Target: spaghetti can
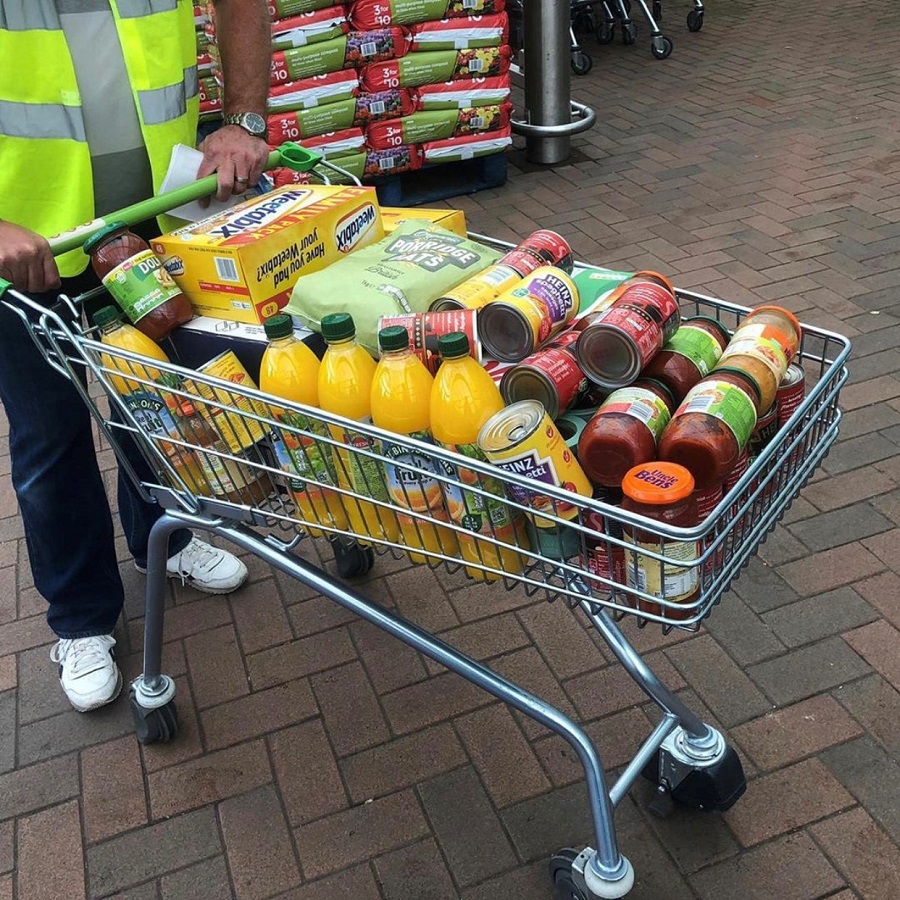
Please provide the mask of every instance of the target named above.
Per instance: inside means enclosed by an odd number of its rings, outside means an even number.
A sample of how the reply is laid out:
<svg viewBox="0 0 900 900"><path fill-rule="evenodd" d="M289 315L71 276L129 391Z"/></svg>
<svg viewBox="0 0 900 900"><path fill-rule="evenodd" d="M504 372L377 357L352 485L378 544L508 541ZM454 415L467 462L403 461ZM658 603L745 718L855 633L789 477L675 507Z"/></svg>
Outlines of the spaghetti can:
<svg viewBox="0 0 900 900"><path fill-rule="evenodd" d="M527 399L540 400L551 419L556 419L571 407L587 388L587 381L574 355L574 343L578 337L578 332L569 331L561 334L554 340L510 368L504 374L499 384L504 401L508 404Z"/></svg>
<svg viewBox="0 0 900 900"><path fill-rule="evenodd" d="M225 407L210 406L203 410L205 417L212 422L214 417L214 425L228 445L230 452L237 454L259 442L264 436L263 425L252 416L269 415L263 405L223 387L214 386L199 380L185 379L185 391L197 394L205 400ZM228 349L197 369L199 373L218 378L230 383L254 390L258 387L233 351Z"/></svg>
<svg viewBox="0 0 900 900"><path fill-rule="evenodd" d="M805 373L802 367L796 363L791 363L776 392L776 399L778 427L782 427L791 417L802 402L805 396Z"/></svg>
<svg viewBox="0 0 900 900"><path fill-rule="evenodd" d="M467 338L471 356L477 361L481 363L481 354L476 311L467 309L457 309L438 312L415 313L383 316L378 321L378 330L392 326L400 326L406 329L410 339L410 349L422 361L433 375L442 363L438 348L438 342L441 336L456 332L463 332Z"/></svg>
<svg viewBox="0 0 900 900"><path fill-rule="evenodd" d="M563 488L583 496L591 496L593 488L580 466L575 456L557 430L539 400L525 400L508 406L487 420L478 435L478 444L488 460L499 468L537 482ZM506 491L513 501L534 511L528 516L537 527L556 528L556 523L540 513L547 513L563 519L574 519L578 513L578 506L515 484L505 483Z"/></svg>
<svg viewBox="0 0 900 900"><path fill-rule="evenodd" d="M482 343L488 355L501 361L514 362L522 361L550 338L567 327L579 310L579 296L577 288L568 276L558 268L543 265L517 285L483 307L479 314Z"/></svg>
<svg viewBox="0 0 900 900"><path fill-rule="evenodd" d="M509 266L499 263L491 266L460 284L432 302L429 308L432 312L442 312L454 310L478 310L524 279L516 270Z"/></svg>
<svg viewBox="0 0 900 900"><path fill-rule="evenodd" d="M595 383L610 390L626 386L637 378L643 368L673 335L681 324L681 313L673 290L654 280L640 280L632 279L612 305L586 323L576 346L576 353L583 371Z"/></svg>
<svg viewBox="0 0 900 900"><path fill-rule="evenodd" d="M777 402L764 413L758 416L756 425L750 437L748 445L751 459L756 458L775 436L779 429Z"/></svg>
<svg viewBox="0 0 900 900"><path fill-rule="evenodd" d="M543 229L535 232L500 259L499 263L513 268L524 278L530 275L538 268L549 265L561 269L568 274L572 273L574 266L574 258L572 248L564 238L554 231Z"/></svg>

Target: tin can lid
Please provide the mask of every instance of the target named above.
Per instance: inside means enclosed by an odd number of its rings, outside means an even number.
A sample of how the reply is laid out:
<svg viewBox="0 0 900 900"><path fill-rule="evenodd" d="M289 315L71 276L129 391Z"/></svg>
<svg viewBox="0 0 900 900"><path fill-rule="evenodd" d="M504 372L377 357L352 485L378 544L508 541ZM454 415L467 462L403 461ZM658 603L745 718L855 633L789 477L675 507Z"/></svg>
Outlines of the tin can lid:
<svg viewBox="0 0 900 900"><path fill-rule="evenodd" d="M694 491L695 483L692 474L684 467L673 462L657 461L636 466L629 470L623 478L622 489L625 495L640 503L655 505L669 504L687 498Z"/></svg>
<svg viewBox="0 0 900 900"><path fill-rule="evenodd" d="M480 321L481 341L489 356L504 362L517 362L523 359L535 349L535 336L531 325L524 314L517 308L502 301L494 301L483 308L480 313Z"/></svg>
<svg viewBox="0 0 900 900"><path fill-rule="evenodd" d="M499 385L501 394L508 405L523 400L537 400L544 406L547 413L551 418L556 418L559 412L559 397L552 383L546 374L530 366L515 366L507 371L503 376Z"/></svg>
<svg viewBox="0 0 900 900"><path fill-rule="evenodd" d="M409 335L407 329L402 326L389 326L378 331L378 342L382 352L392 352L404 350L409 347Z"/></svg>
<svg viewBox="0 0 900 900"><path fill-rule="evenodd" d="M513 404L501 410L486 421L478 435L477 441L481 449L486 452L507 450L513 448L521 443L534 433L541 424L546 413L544 407L538 400L524 400Z"/></svg>
<svg viewBox="0 0 900 900"><path fill-rule="evenodd" d="M439 337L438 344L439 355L444 359L451 359L469 355L470 347L467 335L463 332L457 331Z"/></svg>
<svg viewBox="0 0 900 900"><path fill-rule="evenodd" d="M321 321L321 333L326 342L335 342L349 339L354 337L356 332L355 325L350 314L346 313L336 313L324 316Z"/></svg>
<svg viewBox="0 0 900 900"><path fill-rule="evenodd" d="M633 339L616 327L607 325L602 320L594 323L584 330L575 345L575 352L580 366L589 379L601 387L611 390L626 386L637 378L641 369L641 357L637 346Z"/></svg>
<svg viewBox="0 0 900 900"><path fill-rule="evenodd" d="M266 336L269 340L273 340L289 336L293 334L293 323L290 315L281 313L267 318L264 323L264 329Z"/></svg>

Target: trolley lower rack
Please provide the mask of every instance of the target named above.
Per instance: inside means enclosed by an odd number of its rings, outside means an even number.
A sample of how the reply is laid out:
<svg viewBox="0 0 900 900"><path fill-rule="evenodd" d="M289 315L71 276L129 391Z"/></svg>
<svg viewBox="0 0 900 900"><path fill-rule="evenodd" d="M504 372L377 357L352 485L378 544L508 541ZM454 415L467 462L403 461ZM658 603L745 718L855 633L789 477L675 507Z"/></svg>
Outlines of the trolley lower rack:
<svg viewBox="0 0 900 900"><path fill-rule="evenodd" d="M807 377L807 395L794 414L701 526L689 529L667 527L595 500L549 486L541 513L510 498L533 481L406 437L409 449L436 457L443 502L463 491L502 506L518 527L481 532L465 559L426 539L437 526L471 539L471 534L447 519L399 502L384 489L382 439L398 437L170 363L146 359L101 343L92 331L12 290L2 300L22 317L47 361L73 382L126 471L147 499L160 503L166 510L153 529L149 539L143 672L130 686L130 701L139 742L169 741L178 731L174 680L161 672L168 537L183 526L209 531L252 553L552 730L570 744L584 768L596 848L563 851L551 860L550 873L557 899L593 900L626 896L634 881L633 867L618 849L612 811L642 773L657 784L659 804L676 803L703 810L727 810L746 789L741 763L718 731L702 721L653 674L614 621L627 614L669 628L695 629L716 605L828 452L840 425L839 392L847 376L848 341L838 335L806 327L800 355ZM413 517L429 564L468 572L472 577L562 600L583 613L637 684L663 714L614 784L609 785L601 758L582 728L555 708L431 634L369 600L292 552L309 531L329 537L344 574L363 574L373 564L373 552L408 552L389 523L397 514ZM339 472L329 487L345 505L368 504L375 508L384 530L337 529L315 514L315 504L294 504L297 489L322 489L315 479L288 477L277 466L266 442L289 439L306 452L329 453ZM613 568L585 567L589 552L623 553L627 565L666 566L668 540L695 541L700 552L690 564L700 590L689 605L640 591ZM209 446L183 425L177 434L160 432L154 419L124 401L121 382L164 403L191 402L202 414L219 416L231 430L224 445ZM681 291L679 298L685 313L711 315L733 328L747 310L716 299ZM570 550L565 556L534 548L527 538L536 525L566 533ZM658 546L628 544L622 532L638 526L659 538ZM366 492L354 492L340 476L349 466L366 475ZM83 384L85 372L101 383L109 405L108 413ZM504 484L503 498L483 487L488 476ZM206 472L228 471L229 491ZM216 465L184 466L185 455ZM340 435L352 424L355 442L345 444ZM391 457L390 463L415 469L402 458ZM284 424L284 410L293 411L292 425Z"/></svg>

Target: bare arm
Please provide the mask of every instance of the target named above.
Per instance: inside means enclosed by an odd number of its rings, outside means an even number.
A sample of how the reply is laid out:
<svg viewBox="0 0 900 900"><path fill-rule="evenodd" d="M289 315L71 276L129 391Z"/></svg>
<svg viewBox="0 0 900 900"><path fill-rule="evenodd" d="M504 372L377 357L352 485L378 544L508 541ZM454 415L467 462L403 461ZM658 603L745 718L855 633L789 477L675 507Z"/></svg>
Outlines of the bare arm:
<svg viewBox="0 0 900 900"><path fill-rule="evenodd" d="M266 0L215 0L216 32L225 83L225 114L252 112L265 116L272 57L270 22ZM200 147L205 156L198 178L216 172L218 176L217 198L224 200L232 193L241 193L259 180L268 154L268 147L264 140L250 135L239 126L226 125L209 136Z"/></svg>
<svg viewBox="0 0 900 900"><path fill-rule="evenodd" d="M47 240L35 233L9 222L0 221L0 277L8 281L20 290L34 293L49 290L59 286L60 282L59 274Z"/></svg>

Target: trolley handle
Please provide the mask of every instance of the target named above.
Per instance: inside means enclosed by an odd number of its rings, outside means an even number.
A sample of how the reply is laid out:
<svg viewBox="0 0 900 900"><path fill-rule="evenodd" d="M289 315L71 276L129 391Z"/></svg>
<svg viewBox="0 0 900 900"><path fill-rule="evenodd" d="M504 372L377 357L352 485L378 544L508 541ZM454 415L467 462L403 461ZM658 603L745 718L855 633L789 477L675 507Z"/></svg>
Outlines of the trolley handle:
<svg viewBox="0 0 900 900"><path fill-rule="evenodd" d="M86 240L101 228L113 222L121 222L130 226L165 213L182 205L209 195L215 191L217 186L217 176L213 174L191 183L113 212L48 238L52 254L57 256L82 247ZM322 156L294 142L287 142L270 153L265 166L266 170L284 166L300 172L309 172L322 161ZM0 299L12 287L11 283L0 277Z"/></svg>

